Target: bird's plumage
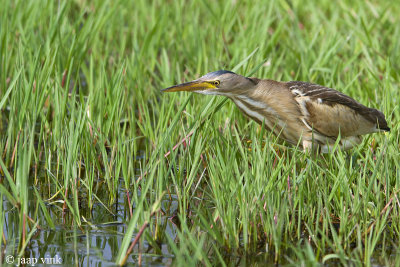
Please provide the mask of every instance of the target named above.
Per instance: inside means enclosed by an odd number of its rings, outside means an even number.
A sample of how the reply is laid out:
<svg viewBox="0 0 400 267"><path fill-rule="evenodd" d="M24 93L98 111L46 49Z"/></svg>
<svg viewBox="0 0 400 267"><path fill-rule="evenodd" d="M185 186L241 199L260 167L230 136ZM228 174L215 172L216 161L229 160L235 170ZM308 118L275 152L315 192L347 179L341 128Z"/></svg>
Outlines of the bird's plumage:
<svg viewBox="0 0 400 267"><path fill-rule="evenodd" d="M347 112L353 112L358 115L362 116L363 118L376 126L380 130L391 130L388 126L383 113L378 110L371 108L366 107L350 97L336 90L316 84L314 84L307 82L292 81L286 83L288 87L295 96L296 101L301 102L302 97L309 98L311 102L332 107L332 108L338 105L344 106L340 108L347 108L351 109Z"/></svg>
<svg viewBox="0 0 400 267"><path fill-rule="evenodd" d="M202 76L203 79L210 79L221 76L221 75L226 74L235 74L234 72L226 70L219 70L217 71L212 72L205 74L207 75Z"/></svg>
<svg viewBox="0 0 400 267"><path fill-rule="evenodd" d="M316 147L323 152L328 152L340 135L340 146L346 150L361 142L361 135L389 129L383 113L375 109L366 107L350 97L334 89L311 83L295 81L287 82L281 82L241 76L229 71L217 71L209 73L194 81L165 89L162 91L191 91L202 94L221 95L228 97L248 116L261 124L264 122L265 127L281 138L294 145L298 144L304 148Z"/></svg>

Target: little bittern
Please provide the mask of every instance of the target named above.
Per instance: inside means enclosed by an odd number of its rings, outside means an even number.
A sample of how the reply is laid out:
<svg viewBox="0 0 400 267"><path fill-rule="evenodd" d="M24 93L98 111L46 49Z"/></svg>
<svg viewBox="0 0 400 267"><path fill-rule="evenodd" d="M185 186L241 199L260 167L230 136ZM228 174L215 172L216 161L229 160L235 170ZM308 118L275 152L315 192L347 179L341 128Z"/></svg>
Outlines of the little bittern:
<svg viewBox="0 0 400 267"><path fill-rule="evenodd" d="M167 88L161 91L166 92L188 91L208 95L221 95L230 98L242 112L260 124L264 123L265 127L279 137L294 145L298 144L304 149L313 149L325 153L331 150L337 139L340 135L339 146L347 150L362 141L361 135L382 131L390 131L383 113L376 109L366 107L350 97L336 90L319 85L300 81L281 82L242 76L229 71L221 70L204 75L196 80Z"/></svg>

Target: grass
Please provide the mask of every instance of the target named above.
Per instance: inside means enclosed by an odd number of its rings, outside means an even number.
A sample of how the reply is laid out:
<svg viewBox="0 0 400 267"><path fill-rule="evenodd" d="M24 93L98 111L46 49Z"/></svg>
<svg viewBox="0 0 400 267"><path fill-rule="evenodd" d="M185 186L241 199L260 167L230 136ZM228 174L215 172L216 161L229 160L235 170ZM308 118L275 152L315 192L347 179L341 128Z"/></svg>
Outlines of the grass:
<svg viewBox="0 0 400 267"><path fill-rule="evenodd" d="M341 264L346 265L399 265L400 213L399 123L400 113L398 106L400 45L399 20L400 5L395 1L267 1L141 1L96 1L7 1L0 8L0 129L1 203L0 207L1 261L8 255L29 255L37 232L46 233L52 229L70 229L75 253L70 259L65 251L64 261L77 264L83 255L78 254L80 235L89 236L88 230L118 222L125 226L116 232L122 239L113 247L111 263L140 263L147 256L171 257L174 265L198 264L207 265L257 264L266 262L287 265ZM339 89L364 104L384 111L392 130L387 134L366 135L362 144L349 152L339 151L314 159L293 147L281 145L274 136L243 116L234 104L221 98L193 95L187 93L161 94L160 89L197 78L205 73L220 69L234 70L239 74L279 80L304 80ZM133 251L128 248L136 236L138 242Z"/></svg>

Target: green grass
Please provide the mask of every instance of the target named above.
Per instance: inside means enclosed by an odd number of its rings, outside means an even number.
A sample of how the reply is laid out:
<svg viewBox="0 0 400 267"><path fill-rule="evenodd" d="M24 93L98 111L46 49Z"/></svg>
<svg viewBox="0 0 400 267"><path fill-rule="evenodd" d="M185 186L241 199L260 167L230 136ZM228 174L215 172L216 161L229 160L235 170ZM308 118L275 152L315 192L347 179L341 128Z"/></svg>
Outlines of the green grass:
<svg viewBox="0 0 400 267"><path fill-rule="evenodd" d="M0 164L1 168L0 193L1 245L9 255L25 255L36 232L62 228L73 231L72 243L76 252L80 235L86 235L85 229L120 222L124 223L121 242L114 247L112 262L139 262L143 255L172 256L173 265L199 264L220 265L269 263L314 265L318 264L399 265L400 213L399 91L400 47L400 4L395 1L202 1L33 1L5 1L0 8ZM338 151L315 159L293 147L281 145L274 136L246 118L232 103L221 98L182 93L161 94L160 89L197 78L205 73L220 69L234 70L239 74L285 81L298 80L309 81L338 89L370 107L379 108L386 116L392 132L366 136L362 144L349 152ZM126 258L126 251L141 227L148 223L133 254ZM121 191L124 195L123 214L116 209ZM152 247L145 252L143 246Z"/></svg>

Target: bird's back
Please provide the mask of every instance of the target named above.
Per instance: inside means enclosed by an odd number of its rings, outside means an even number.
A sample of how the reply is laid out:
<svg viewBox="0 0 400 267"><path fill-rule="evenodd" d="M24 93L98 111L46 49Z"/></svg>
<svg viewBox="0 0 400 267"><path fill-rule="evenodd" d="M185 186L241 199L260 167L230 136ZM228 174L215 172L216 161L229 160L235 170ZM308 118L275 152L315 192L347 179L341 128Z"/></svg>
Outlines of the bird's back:
<svg viewBox="0 0 400 267"><path fill-rule="evenodd" d="M390 130L384 117L383 113L375 109L366 107L350 97L334 89L311 83L295 81L289 82L279 82L271 80L262 80L255 78L249 78L257 85L254 89L237 96L233 99L237 106L246 114L260 123L265 122L265 126L280 137L293 144L308 142L317 143L322 145L322 147L334 144L338 136L341 136L344 148L349 148L356 143L361 141L360 135L376 132L382 130ZM350 145L348 140L352 140Z"/></svg>
<svg viewBox="0 0 400 267"><path fill-rule="evenodd" d="M342 135L350 136L359 135L375 132L381 130L389 131L390 129L387 124L384 114L377 109L366 107L352 98L334 89L306 82L292 81L286 83L287 87L291 91L299 105L306 105L306 110L310 116L310 122L316 125L323 124L327 127L334 128L339 128L334 125L340 126Z"/></svg>

